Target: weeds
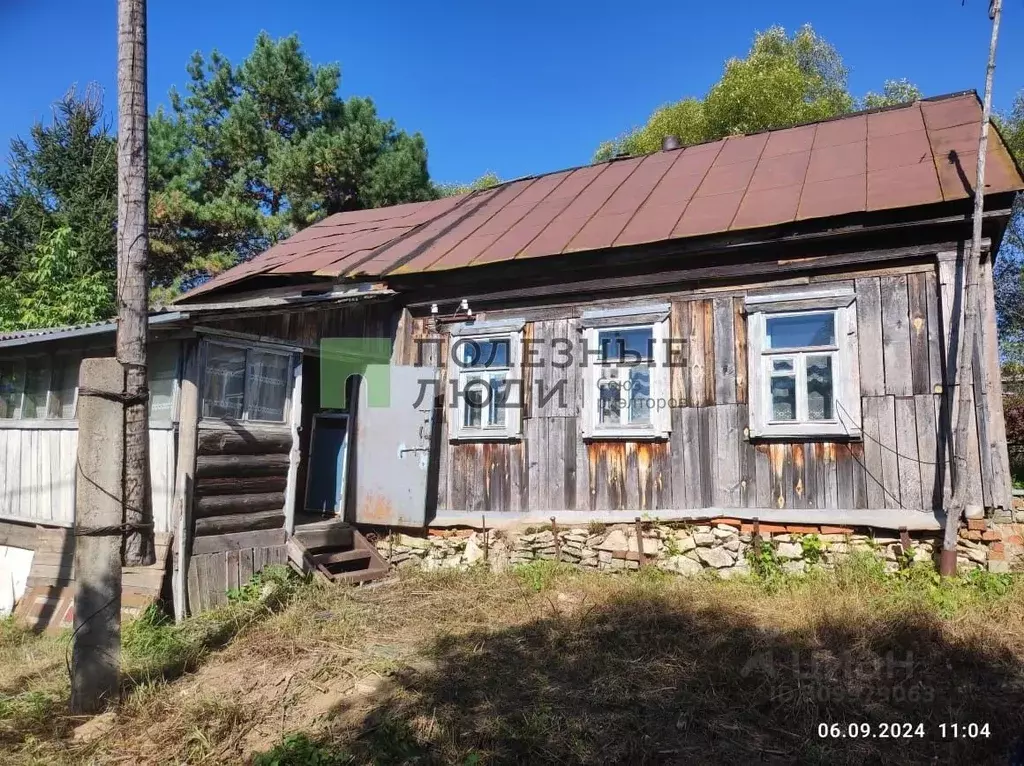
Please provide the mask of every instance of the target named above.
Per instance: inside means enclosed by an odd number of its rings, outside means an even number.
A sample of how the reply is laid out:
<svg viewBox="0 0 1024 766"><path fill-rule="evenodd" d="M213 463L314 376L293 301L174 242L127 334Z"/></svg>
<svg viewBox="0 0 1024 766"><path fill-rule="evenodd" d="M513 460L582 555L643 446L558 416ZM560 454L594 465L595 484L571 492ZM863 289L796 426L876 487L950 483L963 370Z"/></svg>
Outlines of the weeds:
<svg viewBox="0 0 1024 766"><path fill-rule="evenodd" d="M569 565L547 560L538 560L516 566L513 570L518 580L536 593L550 589L555 581L560 577L571 576L579 571Z"/></svg>
<svg viewBox="0 0 1024 766"><path fill-rule="evenodd" d="M315 742L303 733L295 733L287 736L277 745L268 752L257 755L253 760L253 766L338 766L351 763L351 759L348 755L333 747Z"/></svg>
<svg viewBox="0 0 1024 766"><path fill-rule="evenodd" d="M771 541L761 538L756 538L747 552L747 559L753 576L767 587L774 587L783 577L781 562Z"/></svg>
<svg viewBox="0 0 1024 766"><path fill-rule="evenodd" d="M821 562L824 551L824 547L821 538L815 534L804 535L799 538L799 543L801 546L803 558L809 566L815 566Z"/></svg>

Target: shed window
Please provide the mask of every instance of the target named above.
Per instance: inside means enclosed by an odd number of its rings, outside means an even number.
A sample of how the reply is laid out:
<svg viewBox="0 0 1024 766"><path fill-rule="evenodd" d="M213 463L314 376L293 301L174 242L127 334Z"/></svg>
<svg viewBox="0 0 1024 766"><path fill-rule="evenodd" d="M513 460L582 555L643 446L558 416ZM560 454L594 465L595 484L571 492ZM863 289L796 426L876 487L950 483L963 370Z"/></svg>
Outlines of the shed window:
<svg viewBox="0 0 1024 766"><path fill-rule="evenodd" d="M0 419L14 420L72 419L75 414L75 395L77 385L79 358L77 354L59 354L54 356L37 356L0 361Z"/></svg>
<svg viewBox="0 0 1024 766"><path fill-rule="evenodd" d="M753 437L838 435L857 436L860 432L859 381L856 371L856 317L851 296L827 301L808 300L806 310L776 310L783 306L788 309L801 303L794 301L748 305L750 342L749 351L751 419L750 432Z"/></svg>
<svg viewBox="0 0 1024 766"><path fill-rule="evenodd" d="M291 353L260 348L249 348L215 342L207 342L203 386L203 417L225 419L276 422L284 422L291 378Z"/></svg>
<svg viewBox="0 0 1024 766"><path fill-rule="evenodd" d="M457 411L453 417L453 437L463 439L512 438L519 435L521 390L521 381L519 377L520 333L516 331L490 335L453 336L450 360L452 387Z"/></svg>
<svg viewBox="0 0 1024 766"><path fill-rule="evenodd" d="M166 425L171 423L174 418L175 395L178 377L179 357L179 343L163 343L151 346L149 362L149 415L151 423Z"/></svg>
<svg viewBox="0 0 1024 766"><path fill-rule="evenodd" d="M584 403L587 413L584 435L593 438L638 438L665 437L669 431L669 395L665 353L664 320L650 323L609 327L594 327L586 330L586 353L588 361L588 378Z"/></svg>

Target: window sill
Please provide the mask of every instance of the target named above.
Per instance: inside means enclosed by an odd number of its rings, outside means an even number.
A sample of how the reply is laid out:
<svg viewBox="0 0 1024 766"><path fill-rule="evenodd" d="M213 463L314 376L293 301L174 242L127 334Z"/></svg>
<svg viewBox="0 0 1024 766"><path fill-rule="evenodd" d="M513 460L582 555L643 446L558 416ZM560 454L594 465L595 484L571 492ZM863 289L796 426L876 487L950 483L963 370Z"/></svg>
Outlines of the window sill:
<svg viewBox="0 0 1024 766"><path fill-rule="evenodd" d="M272 421L242 420L225 418L207 417L201 417L198 424L200 428L218 429L251 430L274 430L289 429L291 424L287 421Z"/></svg>
<svg viewBox="0 0 1024 766"><path fill-rule="evenodd" d="M454 443L497 442L517 442L522 440L522 435L505 432L497 432L493 433L458 433L449 436L449 442Z"/></svg>
<svg viewBox="0 0 1024 766"><path fill-rule="evenodd" d="M78 423L77 419L55 419L6 419L0 420L0 430L78 430Z"/></svg>
<svg viewBox="0 0 1024 766"><path fill-rule="evenodd" d="M670 437L670 433L652 430L610 429L590 432L583 435L583 439L588 442L607 441L667 441Z"/></svg>
<svg viewBox="0 0 1024 766"><path fill-rule="evenodd" d="M748 440L753 441L761 441L807 439L825 439L839 441L860 441L862 437L862 429L837 423L835 424L801 424L769 426L756 433L748 432Z"/></svg>

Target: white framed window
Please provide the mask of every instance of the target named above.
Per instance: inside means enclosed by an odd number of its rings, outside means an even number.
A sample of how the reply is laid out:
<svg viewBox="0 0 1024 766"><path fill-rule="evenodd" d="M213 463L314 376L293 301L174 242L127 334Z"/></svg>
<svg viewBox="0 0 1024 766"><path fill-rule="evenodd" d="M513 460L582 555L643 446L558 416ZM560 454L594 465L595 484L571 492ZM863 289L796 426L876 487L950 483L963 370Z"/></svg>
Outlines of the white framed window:
<svg viewBox="0 0 1024 766"><path fill-rule="evenodd" d="M605 316L593 319L594 326L584 327L584 340L586 366L585 377L583 431L584 437L592 439L611 438L666 438L670 431L670 398L666 351L667 319L624 315L620 317Z"/></svg>
<svg viewBox="0 0 1024 766"><path fill-rule="evenodd" d="M448 360L450 388L454 405L450 412L450 438L462 440L512 439L520 437L522 389L521 363L522 323L496 323L483 322L453 328Z"/></svg>
<svg viewBox="0 0 1024 766"><path fill-rule="evenodd" d="M749 434L752 438L836 436L860 437L861 426L856 317L853 292L844 289L827 295L811 293L748 299L748 362L750 417Z"/></svg>
<svg viewBox="0 0 1024 766"><path fill-rule="evenodd" d="M286 421L292 379L292 353L288 351L209 340L204 342L203 393L202 417L231 420L274 422L279 423Z"/></svg>

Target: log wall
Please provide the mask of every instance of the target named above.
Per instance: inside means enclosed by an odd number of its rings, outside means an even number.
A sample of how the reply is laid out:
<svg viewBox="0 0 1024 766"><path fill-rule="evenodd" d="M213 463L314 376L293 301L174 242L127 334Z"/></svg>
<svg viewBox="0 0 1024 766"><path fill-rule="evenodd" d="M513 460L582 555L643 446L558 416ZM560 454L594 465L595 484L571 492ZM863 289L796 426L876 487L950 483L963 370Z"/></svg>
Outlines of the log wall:
<svg viewBox="0 0 1024 766"><path fill-rule="evenodd" d="M263 529L284 528L285 485L286 485L292 437L289 426L232 426L202 422L198 430L194 496L193 504L194 538Z"/></svg>
<svg viewBox="0 0 1024 766"><path fill-rule="evenodd" d="M780 286L765 284L670 292L658 296L482 311L481 319L525 318L524 343L536 342L539 365L523 371L524 409L522 439L487 442L449 441L447 423L456 410L442 407L437 512L657 510L719 508L937 510L950 495L950 446L947 441L956 394L952 385L961 299L956 260L933 258L894 268L802 278L797 284L851 287L856 292L863 435L860 439L750 441L746 436L748 388L745 295L778 292ZM648 303L670 300L670 337L687 339L687 364L671 369L671 437L661 441L583 440L580 428L584 397L579 366L558 369L543 363L553 338L580 343L582 309ZM1005 452L990 435L1002 428L979 371L975 383L976 417L972 419L968 477L970 504L1009 508ZM406 316L401 324L394 360L413 365L425 350L447 361L444 327L432 330L430 318ZM546 391L563 379L566 395L540 401L538 376L547 376ZM980 355L977 369L992 371ZM994 322L987 318L986 332L994 333Z"/></svg>

